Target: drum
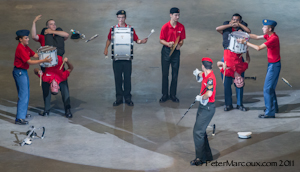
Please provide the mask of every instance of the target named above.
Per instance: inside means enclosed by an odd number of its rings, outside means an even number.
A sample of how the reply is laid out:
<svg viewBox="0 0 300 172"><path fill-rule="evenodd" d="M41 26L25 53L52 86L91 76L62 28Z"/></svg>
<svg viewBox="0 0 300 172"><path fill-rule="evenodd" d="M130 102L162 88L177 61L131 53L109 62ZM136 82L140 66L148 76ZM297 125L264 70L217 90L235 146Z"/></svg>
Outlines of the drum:
<svg viewBox="0 0 300 172"><path fill-rule="evenodd" d="M247 42L250 38L250 37L248 33L239 31L235 31L231 33L230 32L228 39L229 37L230 42L229 43L228 49L233 52L239 54L246 53L247 51L247 45L243 44L237 42L237 39L241 38L245 38Z"/></svg>
<svg viewBox="0 0 300 172"><path fill-rule="evenodd" d="M129 27L120 27L114 26L116 27L112 27L111 33L112 39L111 38L112 51L111 56L112 54L112 59L116 61L117 60L132 60L133 58L133 28Z"/></svg>
<svg viewBox="0 0 300 172"><path fill-rule="evenodd" d="M43 60L44 59L48 56L52 58L52 61L48 63L49 62L45 63L41 63L40 66L45 67L52 67L57 65L58 64L57 51L56 47L50 46L42 46L44 47L40 47L37 51L39 56L39 60Z"/></svg>

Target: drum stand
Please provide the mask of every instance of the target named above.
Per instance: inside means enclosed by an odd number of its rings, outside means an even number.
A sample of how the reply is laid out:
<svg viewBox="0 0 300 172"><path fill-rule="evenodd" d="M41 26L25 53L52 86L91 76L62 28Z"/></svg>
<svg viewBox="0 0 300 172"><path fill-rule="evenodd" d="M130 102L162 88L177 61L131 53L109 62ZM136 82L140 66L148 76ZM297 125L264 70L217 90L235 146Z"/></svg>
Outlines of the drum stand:
<svg viewBox="0 0 300 172"><path fill-rule="evenodd" d="M38 138L43 139L44 137L45 131L45 127L36 128L33 126L32 126L29 128L31 129L26 132L27 137L20 143L20 146L24 146L25 144L29 145L31 144L33 139L36 138ZM40 130L43 129L42 135L40 136L39 137L35 131L36 130Z"/></svg>

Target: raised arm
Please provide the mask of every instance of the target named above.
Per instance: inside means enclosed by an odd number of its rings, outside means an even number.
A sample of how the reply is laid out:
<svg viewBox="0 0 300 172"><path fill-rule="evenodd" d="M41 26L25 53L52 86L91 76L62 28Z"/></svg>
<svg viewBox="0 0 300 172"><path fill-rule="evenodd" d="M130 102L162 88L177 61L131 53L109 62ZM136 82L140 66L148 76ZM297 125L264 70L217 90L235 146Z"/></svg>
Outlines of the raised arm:
<svg viewBox="0 0 300 172"><path fill-rule="evenodd" d="M40 15L36 16L33 22L31 31L32 39L36 41L40 40L39 39L39 37L36 33L36 22L41 19L41 16L43 15Z"/></svg>

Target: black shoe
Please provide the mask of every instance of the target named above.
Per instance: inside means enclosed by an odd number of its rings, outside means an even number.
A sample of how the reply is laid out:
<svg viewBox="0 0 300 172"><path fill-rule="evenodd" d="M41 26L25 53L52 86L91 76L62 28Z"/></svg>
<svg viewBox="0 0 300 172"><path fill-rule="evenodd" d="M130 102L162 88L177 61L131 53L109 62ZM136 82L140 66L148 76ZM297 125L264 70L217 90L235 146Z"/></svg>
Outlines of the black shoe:
<svg viewBox="0 0 300 172"><path fill-rule="evenodd" d="M174 102L179 102L179 99L175 96L170 96L171 100Z"/></svg>
<svg viewBox="0 0 300 172"><path fill-rule="evenodd" d="M32 115L28 114L27 113L26 118L31 118L31 116Z"/></svg>
<svg viewBox="0 0 300 172"><path fill-rule="evenodd" d="M278 113L279 110L275 110L275 113ZM264 109L264 113L266 110L267 109Z"/></svg>
<svg viewBox="0 0 300 172"><path fill-rule="evenodd" d="M238 109L242 111L247 111L247 110L243 105L239 106L241 105L237 105L236 109Z"/></svg>
<svg viewBox="0 0 300 172"><path fill-rule="evenodd" d="M270 116L263 114L261 114L257 117L262 118L275 118L275 116Z"/></svg>
<svg viewBox="0 0 300 172"><path fill-rule="evenodd" d="M123 100L116 100L113 104L113 106L118 106L123 103Z"/></svg>
<svg viewBox="0 0 300 172"><path fill-rule="evenodd" d="M193 165L198 166L203 164L204 162L198 158L196 159L191 161L190 164L191 165Z"/></svg>
<svg viewBox="0 0 300 172"><path fill-rule="evenodd" d="M168 99L168 95L163 95L159 101L160 102L166 102Z"/></svg>
<svg viewBox="0 0 300 172"><path fill-rule="evenodd" d="M50 112L48 111L43 111L45 112L40 112L39 115L42 116L49 116Z"/></svg>
<svg viewBox="0 0 300 172"><path fill-rule="evenodd" d="M27 125L28 123L29 122L23 119L16 119L15 124L22 125Z"/></svg>
<svg viewBox="0 0 300 172"><path fill-rule="evenodd" d="M71 109L67 109L65 112L65 116L68 118L72 118L72 114L70 110Z"/></svg>
<svg viewBox="0 0 300 172"><path fill-rule="evenodd" d="M231 105L227 106L225 106L224 109L224 111L229 111L233 109L233 106Z"/></svg>
<svg viewBox="0 0 300 172"><path fill-rule="evenodd" d="M134 106L134 103L130 100L125 100L125 103L129 106Z"/></svg>

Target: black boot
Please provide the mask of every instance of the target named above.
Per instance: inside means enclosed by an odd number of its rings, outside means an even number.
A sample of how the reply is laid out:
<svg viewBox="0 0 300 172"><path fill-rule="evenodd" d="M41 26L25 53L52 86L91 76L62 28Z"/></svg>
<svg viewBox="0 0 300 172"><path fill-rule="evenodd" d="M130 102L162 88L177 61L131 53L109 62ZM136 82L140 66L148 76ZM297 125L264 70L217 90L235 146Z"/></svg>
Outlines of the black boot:
<svg viewBox="0 0 300 172"><path fill-rule="evenodd" d="M48 111L42 111L44 112L40 112L39 115L42 116L49 116L50 112Z"/></svg>
<svg viewBox="0 0 300 172"><path fill-rule="evenodd" d="M66 109L65 114L66 117L68 118L72 118L72 114L70 110L71 109Z"/></svg>

